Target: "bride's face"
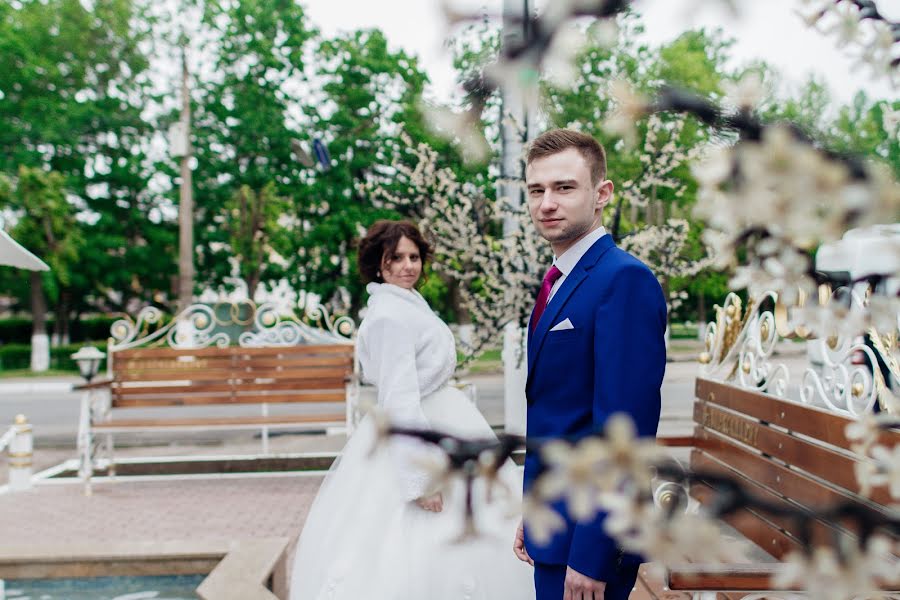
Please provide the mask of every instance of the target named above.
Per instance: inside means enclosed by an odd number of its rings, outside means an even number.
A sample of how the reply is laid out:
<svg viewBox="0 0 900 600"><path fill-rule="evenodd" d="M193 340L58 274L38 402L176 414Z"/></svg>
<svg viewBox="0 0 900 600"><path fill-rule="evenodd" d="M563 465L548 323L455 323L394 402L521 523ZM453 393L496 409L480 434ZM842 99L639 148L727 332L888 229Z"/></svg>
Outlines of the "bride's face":
<svg viewBox="0 0 900 600"><path fill-rule="evenodd" d="M385 254L382 264L382 276L385 282L407 289L413 288L421 275L422 269L421 257L417 245L407 237L402 237L399 241L396 249L392 255Z"/></svg>

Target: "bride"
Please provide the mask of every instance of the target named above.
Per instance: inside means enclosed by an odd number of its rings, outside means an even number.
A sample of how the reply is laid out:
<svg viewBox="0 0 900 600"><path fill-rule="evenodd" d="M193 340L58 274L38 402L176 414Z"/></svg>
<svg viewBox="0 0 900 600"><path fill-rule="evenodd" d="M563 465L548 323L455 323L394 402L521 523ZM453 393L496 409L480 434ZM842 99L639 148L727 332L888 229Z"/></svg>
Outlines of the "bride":
<svg viewBox="0 0 900 600"><path fill-rule="evenodd" d="M487 502L480 482L474 490L477 537L462 540L464 493L459 481L438 494L426 489L430 480L424 465L434 460L435 449L408 438L392 438L386 452L371 453L375 440L375 427L371 414L362 421L322 484L297 543L290 588L292 600L421 600L494 600L534 598L532 567L515 559L511 546L519 520L505 512L510 507L501 501ZM472 402L460 390L447 385L457 363L453 334L415 289L431 249L412 223L382 220L373 224L359 244L359 267L370 295L367 313L359 328L357 346L364 381L376 385L378 404L394 424L436 429L471 438L491 437L494 433ZM520 476L511 463L501 469L500 478L515 494L521 489Z"/></svg>

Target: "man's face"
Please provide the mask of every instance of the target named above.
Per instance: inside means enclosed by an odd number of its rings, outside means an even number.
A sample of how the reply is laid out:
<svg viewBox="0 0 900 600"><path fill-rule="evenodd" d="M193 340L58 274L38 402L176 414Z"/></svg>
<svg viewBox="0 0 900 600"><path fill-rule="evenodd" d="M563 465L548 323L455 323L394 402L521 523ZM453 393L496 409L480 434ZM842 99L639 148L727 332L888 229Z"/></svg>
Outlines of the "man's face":
<svg viewBox="0 0 900 600"><path fill-rule="evenodd" d="M533 222L539 234L550 243L557 257L589 232L600 226L602 209L612 197L613 185L611 181L602 181L595 185L591 183L590 169L586 160L576 148L570 148L561 152L537 159L527 165L525 174L529 211Z"/></svg>

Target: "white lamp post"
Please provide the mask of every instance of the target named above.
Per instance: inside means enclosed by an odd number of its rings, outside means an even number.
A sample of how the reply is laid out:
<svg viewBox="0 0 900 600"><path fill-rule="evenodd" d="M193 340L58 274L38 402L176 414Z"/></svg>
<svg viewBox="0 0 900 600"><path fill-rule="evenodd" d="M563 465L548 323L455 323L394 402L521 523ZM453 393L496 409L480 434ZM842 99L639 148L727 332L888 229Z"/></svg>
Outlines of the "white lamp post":
<svg viewBox="0 0 900 600"><path fill-rule="evenodd" d="M90 430L92 389L85 389L82 396L79 427L77 442L78 451L80 459L79 475L85 483L84 491L85 495L91 495L91 485L90 481L93 469L93 464L91 458L91 447L92 443ZM77 363L81 374L88 384L96 376L101 362L106 355L93 346L84 346L71 356Z"/></svg>
<svg viewBox="0 0 900 600"><path fill-rule="evenodd" d="M78 365L80 373L88 384L97 374L101 362L106 355L93 346L87 346L81 348L75 353L70 356Z"/></svg>

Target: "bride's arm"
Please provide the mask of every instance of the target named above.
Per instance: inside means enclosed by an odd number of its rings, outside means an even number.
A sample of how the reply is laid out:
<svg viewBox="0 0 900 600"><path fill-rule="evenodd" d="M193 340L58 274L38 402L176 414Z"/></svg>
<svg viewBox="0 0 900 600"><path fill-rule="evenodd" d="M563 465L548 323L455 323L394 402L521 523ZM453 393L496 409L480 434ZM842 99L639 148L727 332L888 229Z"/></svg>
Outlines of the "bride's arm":
<svg viewBox="0 0 900 600"><path fill-rule="evenodd" d="M387 413L393 424L407 427L426 428L430 425L421 407L418 375L416 367L415 332L406 322L394 317L376 317L367 324L365 331L364 350L360 357L364 372L376 386L379 407ZM415 457L427 456L427 452L422 443L408 438L399 437L392 440L392 451L404 488L404 495L409 501L423 496L428 482L427 473L414 465Z"/></svg>

